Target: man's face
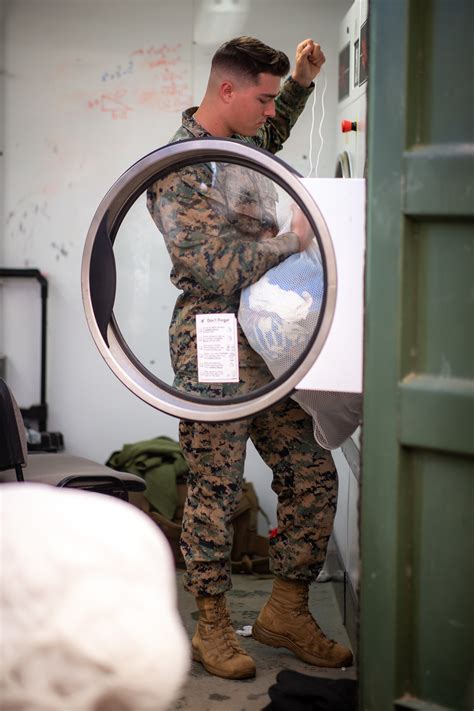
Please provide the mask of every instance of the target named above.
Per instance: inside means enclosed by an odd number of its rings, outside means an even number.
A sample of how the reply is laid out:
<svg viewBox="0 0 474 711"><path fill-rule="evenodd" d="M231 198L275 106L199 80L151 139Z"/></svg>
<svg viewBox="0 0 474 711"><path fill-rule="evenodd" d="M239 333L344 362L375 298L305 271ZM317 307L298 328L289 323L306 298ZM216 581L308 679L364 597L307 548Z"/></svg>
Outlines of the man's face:
<svg viewBox="0 0 474 711"><path fill-rule="evenodd" d="M258 77L258 84L248 83L235 87L232 102L230 119L233 133L245 136L255 136L257 132L265 123L268 118L275 116L275 98L279 92L281 79L271 74L261 73Z"/></svg>

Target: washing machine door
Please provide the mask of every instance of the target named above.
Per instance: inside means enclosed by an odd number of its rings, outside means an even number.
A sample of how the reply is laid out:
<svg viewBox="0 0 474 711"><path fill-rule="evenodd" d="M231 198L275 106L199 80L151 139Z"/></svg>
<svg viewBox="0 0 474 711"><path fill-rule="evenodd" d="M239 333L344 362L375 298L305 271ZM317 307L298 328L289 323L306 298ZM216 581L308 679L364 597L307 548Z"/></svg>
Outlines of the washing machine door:
<svg viewBox="0 0 474 711"><path fill-rule="evenodd" d="M352 178L353 173L352 168L352 164L350 155L347 151L343 151L338 155L336 163L335 176L337 178Z"/></svg>
<svg viewBox="0 0 474 711"><path fill-rule="evenodd" d="M170 144L152 152L136 162L110 188L96 211L87 236L83 255L81 279L85 315L95 344L111 370L130 391L159 411L184 419L207 421L228 421L242 418L266 408L290 394L315 362L326 340L334 313L336 298L336 267L334 249L328 229L315 201L291 167L267 152L231 139L204 138ZM171 272L174 284L170 281L171 261L166 247L172 249L170 234L188 217L195 220L193 210L197 209L200 222L198 240L213 240L216 228L215 213L220 211L227 224L232 223L233 210L237 210L239 226L243 220L249 233L259 224L259 230L267 229L271 220L284 221L284 214L291 214L291 203L296 203L308 219L318 244L324 279L321 306L314 331L300 356L281 374L242 392L237 388L223 386L221 396L186 392L176 385L169 357L169 328L176 300L183 299L186 277L180 280L175 269ZM155 209L153 201L160 200L163 186L169 188L165 214L153 221L149 213ZM188 190L187 215L182 215L183 205L173 208L173 189ZM200 183L187 183L189 175L208 176ZM210 213L206 215L202 213L203 198L209 199ZM225 191L219 190L219 179L226 176ZM226 293L226 271L222 275L222 293ZM282 300L287 307L293 297L289 292ZM188 236L181 234L181 245L185 250ZM186 359L186 345L181 344L181 355ZM195 209L194 195L200 207Z"/></svg>

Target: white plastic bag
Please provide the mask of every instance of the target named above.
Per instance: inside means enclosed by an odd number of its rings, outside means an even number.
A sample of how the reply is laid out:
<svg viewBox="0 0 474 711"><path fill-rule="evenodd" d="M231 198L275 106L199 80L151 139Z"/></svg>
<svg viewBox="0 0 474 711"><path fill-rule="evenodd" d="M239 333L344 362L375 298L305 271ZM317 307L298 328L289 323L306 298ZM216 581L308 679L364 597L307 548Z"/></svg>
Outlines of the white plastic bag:
<svg viewBox="0 0 474 711"><path fill-rule="evenodd" d="M286 372L307 347L317 325L324 292L324 276L318 244L314 241L304 252L292 255L270 270L256 282L242 291L238 318L250 346L263 358L273 375L277 377ZM327 449L336 449L354 432L360 421L362 396L360 394L306 390L297 390L292 397L313 417L315 438L319 445Z"/></svg>

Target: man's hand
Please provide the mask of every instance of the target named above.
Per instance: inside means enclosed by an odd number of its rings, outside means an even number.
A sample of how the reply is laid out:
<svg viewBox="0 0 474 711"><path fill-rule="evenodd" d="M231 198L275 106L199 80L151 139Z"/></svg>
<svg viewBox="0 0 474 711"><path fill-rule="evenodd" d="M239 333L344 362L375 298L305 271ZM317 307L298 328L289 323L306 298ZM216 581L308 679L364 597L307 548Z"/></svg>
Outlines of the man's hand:
<svg viewBox="0 0 474 711"><path fill-rule="evenodd" d="M295 202L291 207L292 211L291 231L297 235L300 247L300 251L304 251L310 244L314 236L312 229L309 222L303 212Z"/></svg>
<svg viewBox="0 0 474 711"><path fill-rule="evenodd" d="M310 86L311 82L316 78L326 60L325 56L321 49L320 45L316 43L311 39L306 39L297 46L296 53L296 61L294 70L292 74L293 79L306 88Z"/></svg>

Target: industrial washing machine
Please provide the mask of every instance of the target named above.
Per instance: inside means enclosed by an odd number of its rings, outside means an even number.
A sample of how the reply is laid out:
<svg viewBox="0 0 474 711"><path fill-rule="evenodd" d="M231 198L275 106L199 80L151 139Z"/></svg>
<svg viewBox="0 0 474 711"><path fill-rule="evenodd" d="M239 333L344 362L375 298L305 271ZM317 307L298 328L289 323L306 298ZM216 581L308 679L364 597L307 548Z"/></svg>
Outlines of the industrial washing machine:
<svg viewBox="0 0 474 711"><path fill-rule="evenodd" d="M362 388L363 267L364 261L364 181L341 181L334 179L303 179L287 164L264 151L229 139L205 139L173 143L149 154L130 167L114 184L97 209L87 236L82 263L82 288L85 313L92 336L101 354L116 376L137 396L159 410L179 418L211 421L237 419L266 408L298 388L329 391L360 393ZM133 305L133 297L126 294L118 313L117 306L122 288L126 290L126 281L117 263L117 243L135 244L140 237L134 231L134 219L126 226L128 214L142 207L147 188L162 176L189 164L238 164L265 177L279 193L278 200L280 207L287 199L296 202L308 218L319 246L324 276L323 298L317 324L304 351L285 373L266 386L244 395L219 402L184 394L172 387L170 377L148 365L164 358L143 358L134 346L133 331L140 317L142 332L152 333L157 329L156 338L167 344L170 315L158 310L148 323L140 308L140 316L134 315L131 329L125 325L126 313ZM157 273L147 275L161 290L169 281L169 260L163 248L163 254L156 258ZM150 221L153 245L158 243L156 229ZM128 264L141 256L136 254L121 260ZM158 290L154 303L167 298ZM142 252L150 247L142 244L139 248ZM340 204L346 204L347 210L340 210Z"/></svg>
<svg viewBox="0 0 474 711"><path fill-rule="evenodd" d="M363 178L366 174L366 123L368 68L368 0L356 0L344 17L339 27L338 82L338 90L336 154L335 176L339 178Z"/></svg>

